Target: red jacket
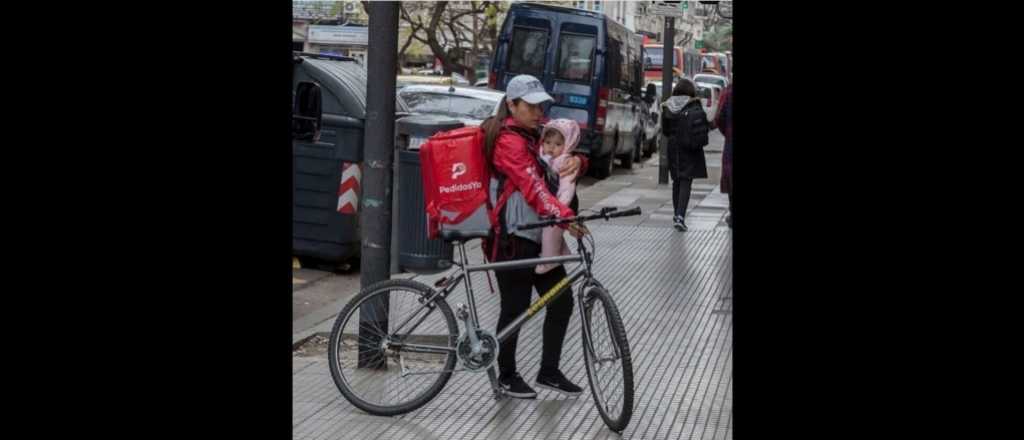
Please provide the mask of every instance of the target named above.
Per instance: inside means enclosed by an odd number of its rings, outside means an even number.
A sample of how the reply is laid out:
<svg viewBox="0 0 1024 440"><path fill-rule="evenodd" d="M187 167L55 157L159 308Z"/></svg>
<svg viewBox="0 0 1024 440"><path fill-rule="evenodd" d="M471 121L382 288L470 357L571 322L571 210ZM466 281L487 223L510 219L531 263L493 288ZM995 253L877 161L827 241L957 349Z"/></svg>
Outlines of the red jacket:
<svg viewBox="0 0 1024 440"><path fill-rule="evenodd" d="M535 158L535 154L538 150L538 136L526 137L512 130L502 130L496 140L493 155L493 160L495 169L506 176L506 182L513 184L515 189L523 194L525 200L539 216L546 216L569 217L575 215L571 209L560 202L547 188L543 176L543 170L539 167ZM530 130L517 124L511 116L504 121L504 127L516 127L533 132L537 130ZM579 175L584 175L587 165L587 158L581 155L577 155L582 161Z"/></svg>

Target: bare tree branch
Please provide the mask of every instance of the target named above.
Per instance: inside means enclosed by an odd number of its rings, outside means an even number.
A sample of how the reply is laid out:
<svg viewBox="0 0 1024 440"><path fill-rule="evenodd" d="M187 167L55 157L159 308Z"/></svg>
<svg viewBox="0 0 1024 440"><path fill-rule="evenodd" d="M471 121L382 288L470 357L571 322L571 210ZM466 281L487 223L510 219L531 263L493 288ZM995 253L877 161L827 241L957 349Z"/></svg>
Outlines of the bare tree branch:
<svg viewBox="0 0 1024 440"><path fill-rule="evenodd" d="M693 32L686 31L682 34L681 38L676 38L676 46L685 47L692 40L694 36Z"/></svg>
<svg viewBox="0 0 1024 440"><path fill-rule="evenodd" d="M460 36L452 22L450 21L447 23L450 30L451 31L452 39L455 43L455 48L460 48L461 46L461 40Z"/></svg>
<svg viewBox="0 0 1024 440"><path fill-rule="evenodd" d="M401 55L411 46L413 41L418 41L428 46L435 57L439 59L446 72L456 71L462 73L471 69L462 64L467 51L471 51L470 62L475 57L482 43L491 38L459 21L473 14L481 14L493 3L473 1L468 9L449 8L449 2L442 1L433 3L423 2L400 3L400 19L408 24L410 33L402 46ZM493 43L488 41L488 46L493 48ZM478 49L467 49L472 46Z"/></svg>
<svg viewBox="0 0 1024 440"><path fill-rule="evenodd" d="M398 55L400 59L404 55L406 51L410 46L420 29L417 25L410 25L410 33L408 38L399 51Z"/></svg>

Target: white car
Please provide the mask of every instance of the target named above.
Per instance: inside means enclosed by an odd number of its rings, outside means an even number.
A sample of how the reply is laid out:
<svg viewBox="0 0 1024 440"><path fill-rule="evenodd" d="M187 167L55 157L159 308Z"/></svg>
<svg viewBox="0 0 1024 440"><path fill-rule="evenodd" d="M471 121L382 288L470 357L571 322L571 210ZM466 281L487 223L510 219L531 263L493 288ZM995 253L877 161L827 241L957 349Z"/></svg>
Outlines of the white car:
<svg viewBox="0 0 1024 440"><path fill-rule="evenodd" d="M482 87L487 88L489 84L488 81L488 79L484 79L477 81L474 85L474 87Z"/></svg>
<svg viewBox="0 0 1024 440"><path fill-rule="evenodd" d="M728 85L728 80L725 76L710 74L703 73L701 74L694 75L693 80L694 83L706 83L715 84L719 86L723 91Z"/></svg>
<svg viewBox="0 0 1024 440"><path fill-rule="evenodd" d="M493 90L468 87L422 84L409 84L398 90L398 95L413 113L438 115L450 117L458 120L469 126L478 126L488 117L497 113L498 106L505 93Z"/></svg>
<svg viewBox="0 0 1024 440"><path fill-rule="evenodd" d="M647 119L644 125L646 138L648 142L644 149L643 154L646 158L657 152L661 127L660 108L662 100L662 87L663 83L660 81L651 81L647 83L655 85L655 98L650 103L647 114ZM645 94L647 89L647 84L644 88Z"/></svg>

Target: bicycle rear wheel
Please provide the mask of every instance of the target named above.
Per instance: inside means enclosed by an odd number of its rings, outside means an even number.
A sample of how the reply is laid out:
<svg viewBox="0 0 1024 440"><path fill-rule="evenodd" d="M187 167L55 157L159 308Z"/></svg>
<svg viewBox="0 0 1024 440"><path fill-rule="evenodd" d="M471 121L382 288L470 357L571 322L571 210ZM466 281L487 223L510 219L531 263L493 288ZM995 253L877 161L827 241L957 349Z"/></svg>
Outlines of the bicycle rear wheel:
<svg viewBox="0 0 1024 440"><path fill-rule="evenodd" d="M331 376L342 395L355 406L373 415L390 416L407 413L421 407L437 395L448 381L455 366L458 328L451 309L441 297L424 307L426 301L435 291L420 283L404 280L388 280L370 286L351 300L339 314L332 331L328 353Z"/></svg>
<svg viewBox="0 0 1024 440"><path fill-rule="evenodd" d="M595 403L602 418L612 431L621 432L628 424L632 415L634 391L632 363L624 326L616 306L608 292L602 287L593 287L585 295L582 304L583 347L589 383Z"/></svg>

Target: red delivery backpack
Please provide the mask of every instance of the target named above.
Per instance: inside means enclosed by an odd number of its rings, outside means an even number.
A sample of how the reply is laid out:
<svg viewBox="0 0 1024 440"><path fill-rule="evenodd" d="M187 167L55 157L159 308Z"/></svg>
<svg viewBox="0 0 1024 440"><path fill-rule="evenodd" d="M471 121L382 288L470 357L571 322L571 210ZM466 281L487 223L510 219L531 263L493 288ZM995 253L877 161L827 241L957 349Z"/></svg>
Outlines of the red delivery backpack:
<svg viewBox="0 0 1024 440"><path fill-rule="evenodd" d="M481 127L465 127L433 134L421 147L420 154L428 237L436 239L443 229L446 236L465 239L474 238L485 238L497 229L497 214L492 208L489 198L491 174L484 151L485 133ZM503 194L502 200L508 198Z"/></svg>

